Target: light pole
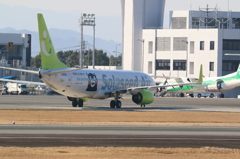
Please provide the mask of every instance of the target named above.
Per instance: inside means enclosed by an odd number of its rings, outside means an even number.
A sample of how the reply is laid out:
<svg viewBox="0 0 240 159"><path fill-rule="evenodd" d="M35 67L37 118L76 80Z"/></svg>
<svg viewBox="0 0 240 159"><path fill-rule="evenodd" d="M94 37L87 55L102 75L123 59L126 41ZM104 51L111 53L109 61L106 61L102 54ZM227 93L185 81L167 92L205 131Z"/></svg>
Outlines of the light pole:
<svg viewBox="0 0 240 159"><path fill-rule="evenodd" d="M80 57L80 66L82 69L83 63L82 59L83 60L82 56L83 50L83 26L93 26L93 46L92 44L93 48L93 55L92 64L94 69L95 67L95 25L96 27L95 21L96 17L95 19L95 14L89 14L83 13L82 12L80 21L81 31L81 42Z"/></svg>
<svg viewBox="0 0 240 159"><path fill-rule="evenodd" d="M186 45L186 77L188 77L188 41L182 40L180 40L180 42L184 42Z"/></svg>
<svg viewBox="0 0 240 159"><path fill-rule="evenodd" d="M144 60L144 41L146 40L142 39L137 39L137 41L141 41L142 43L142 59L141 57L142 61L141 67L142 65L141 70L143 73Z"/></svg>
<svg viewBox="0 0 240 159"><path fill-rule="evenodd" d="M117 46L122 44L116 44L116 60L117 58L117 52L118 54L117 50ZM115 62L116 68L117 66L117 59Z"/></svg>

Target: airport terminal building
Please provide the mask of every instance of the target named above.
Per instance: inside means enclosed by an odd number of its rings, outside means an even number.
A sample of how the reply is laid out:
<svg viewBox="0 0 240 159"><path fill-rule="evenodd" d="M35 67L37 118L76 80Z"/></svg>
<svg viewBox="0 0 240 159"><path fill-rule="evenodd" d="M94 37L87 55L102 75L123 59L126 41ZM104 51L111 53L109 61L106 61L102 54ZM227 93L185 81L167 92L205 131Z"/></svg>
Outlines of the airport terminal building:
<svg viewBox="0 0 240 159"><path fill-rule="evenodd" d="M31 69L31 36L30 34L26 34L6 33L0 33L0 66L18 68L27 69ZM27 80L32 81L37 80L38 82L38 77L35 77L35 75L30 75L16 71L7 70L3 69L0 69L0 77L12 76L16 76L18 79L23 80Z"/></svg>
<svg viewBox="0 0 240 159"><path fill-rule="evenodd" d="M211 77L222 76L237 71L240 60L240 12L220 12L216 10L211 12L195 11L172 11L170 21L170 29L155 29L147 28L143 29L143 35L142 37L145 41L143 71L151 75L156 76L168 75L186 77L199 77L200 65L203 64L203 75L206 77ZM236 97L240 92L239 87L238 89L224 93L228 97ZM231 56L228 54L239 54L239 56Z"/></svg>
<svg viewBox="0 0 240 159"><path fill-rule="evenodd" d="M222 76L236 71L240 61L240 56L229 56L229 54L240 54L240 12L233 12L219 11L216 9L211 10L207 8L203 10L194 11L190 10L182 11L170 11L170 20L169 29L163 29L162 24L165 1L157 1L153 0L149 1L144 1L140 0L141 4L133 0L122 3L123 23L123 70L129 70L142 71L153 76L162 76L163 74L167 76L198 77L201 63L203 66L203 75L206 77L211 77ZM224 93L226 97L236 97L240 92L240 88L235 89ZM151 20L146 20L147 18L159 23L151 23ZM151 16L154 12L155 16Z"/></svg>
<svg viewBox="0 0 240 159"><path fill-rule="evenodd" d="M171 71L171 76L187 76L198 77L201 63L203 66L203 74L207 77L222 76L236 71L240 61L240 56L229 56L228 54L240 54L240 12L212 12L208 13L199 11L171 11L170 29L149 29L147 28L143 29L143 39L145 40L144 59L144 72L153 75L163 75L162 74L169 75Z"/></svg>

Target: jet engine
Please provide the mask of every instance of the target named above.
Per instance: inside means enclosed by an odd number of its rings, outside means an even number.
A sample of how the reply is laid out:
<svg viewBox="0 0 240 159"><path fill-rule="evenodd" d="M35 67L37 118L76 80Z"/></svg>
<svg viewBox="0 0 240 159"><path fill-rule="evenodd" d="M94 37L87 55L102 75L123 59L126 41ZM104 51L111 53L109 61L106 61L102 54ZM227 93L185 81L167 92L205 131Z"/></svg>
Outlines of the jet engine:
<svg viewBox="0 0 240 159"><path fill-rule="evenodd" d="M153 102L154 101L154 97L152 93L152 92L146 90L142 90L144 91L141 91L136 94L132 95L132 101L137 104L139 105L142 104L140 105L145 104L149 104Z"/></svg>

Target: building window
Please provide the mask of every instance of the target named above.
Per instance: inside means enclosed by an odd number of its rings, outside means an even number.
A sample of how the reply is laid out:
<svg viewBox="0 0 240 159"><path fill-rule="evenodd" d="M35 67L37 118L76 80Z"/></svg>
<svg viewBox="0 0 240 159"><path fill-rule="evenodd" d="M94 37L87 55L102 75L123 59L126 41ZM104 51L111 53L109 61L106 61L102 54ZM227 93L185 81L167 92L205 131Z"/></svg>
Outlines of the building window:
<svg viewBox="0 0 240 159"><path fill-rule="evenodd" d="M214 71L214 62L210 62L209 65L209 71Z"/></svg>
<svg viewBox="0 0 240 159"><path fill-rule="evenodd" d="M192 20L192 28L199 28L200 20L200 18L198 17L193 17Z"/></svg>
<svg viewBox="0 0 240 159"><path fill-rule="evenodd" d="M224 39L223 42L223 50L240 50L240 40L236 40Z"/></svg>
<svg viewBox="0 0 240 159"><path fill-rule="evenodd" d="M148 53L153 53L153 42L151 41L149 41L148 46Z"/></svg>
<svg viewBox="0 0 240 159"><path fill-rule="evenodd" d="M170 70L170 60L156 60L156 70Z"/></svg>
<svg viewBox="0 0 240 159"><path fill-rule="evenodd" d="M200 50L204 50L204 41L200 41Z"/></svg>
<svg viewBox="0 0 240 159"><path fill-rule="evenodd" d="M221 23L216 23L218 24L218 28L225 29L229 28L228 27L228 22L227 24L228 18L217 18L217 21Z"/></svg>
<svg viewBox="0 0 240 159"><path fill-rule="evenodd" d="M235 71L239 68L238 67L240 61L238 60L223 60L222 67L222 71Z"/></svg>
<svg viewBox="0 0 240 159"><path fill-rule="evenodd" d="M186 70L186 60L173 60L173 70Z"/></svg>
<svg viewBox="0 0 240 159"><path fill-rule="evenodd" d="M206 29L207 28L217 28L216 23L216 19L214 18L205 18Z"/></svg>
<svg viewBox="0 0 240 159"><path fill-rule="evenodd" d="M148 61L148 74L152 74L152 61Z"/></svg>
<svg viewBox="0 0 240 159"><path fill-rule="evenodd" d="M194 51L194 41L190 41L190 53L192 53L193 55Z"/></svg>
<svg viewBox="0 0 240 159"><path fill-rule="evenodd" d="M190 72L189 70L190 74L194 74L194 62L190 62Z"/></svg>
<svg viewBox="0 0 240 159"><path fill-rule="evenodd" d="M214 50L214 41L210 41L210 50Z"/></svg>
<svg viewBox="0 0 240 159"><path fill-rule="evenodd" d="M240 29L240 18L233 18L232 21L233 25L233 29Z"/></svg>

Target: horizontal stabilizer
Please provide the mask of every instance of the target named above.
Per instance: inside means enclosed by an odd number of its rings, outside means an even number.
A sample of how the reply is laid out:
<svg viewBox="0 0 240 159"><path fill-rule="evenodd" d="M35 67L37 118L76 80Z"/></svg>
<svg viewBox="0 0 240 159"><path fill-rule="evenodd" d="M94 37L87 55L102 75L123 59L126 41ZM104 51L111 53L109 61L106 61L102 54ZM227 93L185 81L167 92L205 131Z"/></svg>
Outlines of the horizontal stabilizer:
<svg viewBox="0 0 240 159"><path fill-rule="evenodd" d="M22 69L12 68L8 67L4 67L0 66L0 68L5 69L12 70L16 71L29 73L34 74L39 74L39 71L28 70Z"/></svg>
<svg viewBox="0 0 240 159"><path fill-rule="evenodd" d="M4 79L0 78L0 81L9 82L19 83L24 84L34 84L39 85L46 86L46 84L41 82L36 82L28 81L14 80Z"/></svg>

